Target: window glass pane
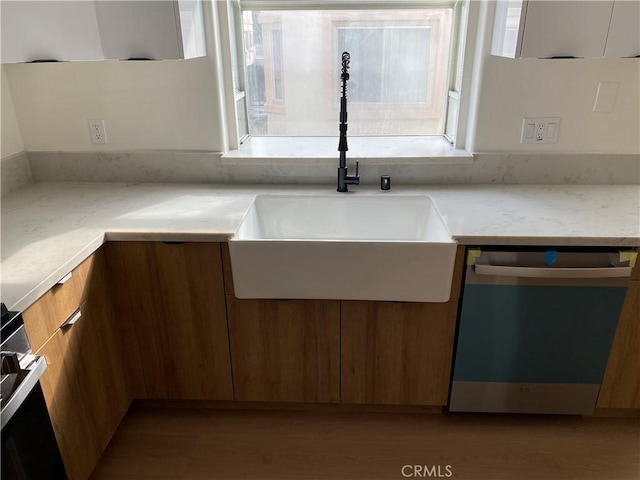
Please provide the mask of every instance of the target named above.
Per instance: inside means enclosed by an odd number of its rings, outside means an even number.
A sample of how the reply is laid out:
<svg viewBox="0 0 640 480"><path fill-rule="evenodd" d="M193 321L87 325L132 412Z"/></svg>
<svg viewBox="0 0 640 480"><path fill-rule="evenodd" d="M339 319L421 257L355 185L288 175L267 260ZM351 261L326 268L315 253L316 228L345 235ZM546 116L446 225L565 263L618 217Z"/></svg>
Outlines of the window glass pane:
<svg viewBox="0 0 640 480"><path fill-rule="evenodd" d="M353 60L349 71L348 92L347 99L351 102L382 102L383 66L384 30L380 28L339 28L338 33L338 52L349 51ZM355 59L366 59L366 62L359 61L355 63Z"/></svg>
<svg viewBox="0 0 640 480"><path fill-rule="evenodd" d="M272 67L273 77L273 85L274 89L273 94L275 100L284 100L284 94L283 77L282 68L282 46L281 31L275 28L272 33L272 44L273 50L272 57L273 63Z"/></svg>
<svg viewBox="0 0 640 480"><path fill-rule="evenodd" d="M439 135L443 133L447 104L452 8L447 8L397 10L358 10L244 11L243 16L250 135L286 135L290 136L319 135L335 136L338 131L340 96L340 63L342 51L351 53L350 78L347 89L350 135Z"/></svg>

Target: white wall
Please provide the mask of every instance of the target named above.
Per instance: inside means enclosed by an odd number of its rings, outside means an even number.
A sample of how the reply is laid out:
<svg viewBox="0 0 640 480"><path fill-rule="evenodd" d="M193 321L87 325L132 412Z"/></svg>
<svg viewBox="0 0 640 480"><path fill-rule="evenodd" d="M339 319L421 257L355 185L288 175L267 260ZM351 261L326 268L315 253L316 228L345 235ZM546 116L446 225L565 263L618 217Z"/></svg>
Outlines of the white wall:
<svg viewBox="0 0 640 480"><path fill-rule="evenodd" d="M222 150L224 144L220 95L216 92L217 76L215 58L206 57L187 61L142 62L87 62L52 64L28 64L6 65L5 69L25 150L34 151ZM478 126L475 144L475 152L507 151L522 152L577 152L640 153L640 101L639 97L640 63L637 59L545 60L517 60L489 57L486 61L480 92ZM544 146L519 144L523 116L562 116L558 144ZM605 114L592 112L598 82L619 82L619 90L614 112ZM87 121L91 118L105 119L108 145L91 145ZM21 149L20 141L14 142L12 149ZM3 156L5 130L3 125Z"/></svg>
<svg viewBox="0 0 640 480"><path fill-rule="evenodd" d="M486 60L480 96L475 150L485 152L495 151L572 152L640 153L640 59L583 59L561 60L511 59L489 56ZM557 144L540 145L520 144L523 117L561 117L561 125ZM594 113L593 109L599 82L615 82L619 84L615 105L612 113Z"/></svg>
<svg viewBox="0 0 640 480"><path fill-rule="evenodd" d="M220 106L216 94L215 69L211 57L183 61L135 62L116 61L76 62L53 64L18 64L5 66L25 148L29 151L137 150L141 149L174 150L220 150L219 117ZM91 145L87 119L104 119L108 145Z"/></svg>
<svg viewBox="0 0 640 480"><path fill-rule="evenodd" d="M4 66L1 70L0 93L1 97L0 100L1 111L0 124L0 158L6 158L10 156L23 151L24 147L18 126L11 94L5 74Z"/></svg>

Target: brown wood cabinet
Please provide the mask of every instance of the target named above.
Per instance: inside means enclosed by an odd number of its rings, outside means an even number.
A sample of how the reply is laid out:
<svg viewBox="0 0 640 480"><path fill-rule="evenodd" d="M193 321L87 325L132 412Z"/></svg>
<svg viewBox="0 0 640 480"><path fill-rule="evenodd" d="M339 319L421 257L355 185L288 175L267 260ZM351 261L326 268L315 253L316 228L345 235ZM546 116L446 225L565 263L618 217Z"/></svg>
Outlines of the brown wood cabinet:
<svg viewBox="0 0 640 480"><path fill-rule="evenodd" d="M98 251L82 263L73 273L80 281L74 287L75 293L66 293L67 298L87 301L71 310L71 300L55 303L51 299L61 294L62 290L44 296L48 314L53 318L59 318L62 312L72 311L71 317L79 308L81 316L74 324L55 329L53 334L36 353L45 356L48 366L41 379L41 384L56 436L68 474L71 479L86 479L92 471L128 408L130 401L123 375L122 360L105 274L104 256L102 251ZM32 313L45 311L35 304L36 308L29 308ZM70 284L66 283L62 287L67 288ZM83 275L75 275L79 270ZM31 317L35 323L36 317Z"/></svg>
<svg viewBox="0 0 640 480"><path fill-rule="evenodd" d="M74 360L87 410L92 419L95 440L100 454L104 451L129 407L132 398L128 390L125 378L126 373L120 340L119 326L116 322L107 281L104 251L94 253L94 265L87 288L87 300L81 308L82 316L80 320L68 329L68 335L75 337L74 341L78 346Z"/></svg>
<svg viewBox="0 0 640 480"><path fill-rule="evenodd" d="M359 404L446 405L449 386L457 307L456 300L445 303L408 303L344 301L342 305L342 402Z"/></svg>
<svg viewBox="0 0 640 480"><path fill-rule="evenodd" d="M126 366L130 371L130 387L134 397L156 399L231 400L233 397L220 243L189 243L171 244L160 242L111 242L106 246L112 290L116 301L118 322L122 327L125 357L130 359Z"/></svg>
<svg viewBox="0 0 640 480"><path fill-rule="evenodd" d="M447 405L465 248L458 249L450 300L445 303L426 303L320 300L251 300L235 298L226 245L217 243L111 242L76 269L76 280L43 297L27 311L29 319L40 313L48 318L42 329L30 321L29 334L39 339L54 330L40 350L50 364L41 381L65 464L72 479L87 479L133 398L158 399L441 406ZM640 280L630 281L598 401L598 409L640 409ZM61 319L79 301L83 317L71 327L59 328Z"/></svg>
<svg viewBox="0 0 640 480"><path fill-rule="evenodd" d="M640 281L630 281L618 324L607 366L597 402L597 408L602 409L616 408L621 409L640 409Z"/></svg>
<svg viewBox="0 0 640 480"><path fill-rule="evenodd" d="M340 302L320 300L242 300L227 294L227 303L235 399L241 401L298 402L340 402Z"/></svg>
<svg viewBox="0 0 640 480"><path fill-rule="evenodd" d="M57 331L36 354L45 356L47 367L40 380L48 410L67 473L70 480L86 480L97 463L100 453L95 433L94 419L90 413L81 381L80 367L81 359L79 344L80 339L73 330L75 326ZM77 322L83 322L82 318Z"/></svg>
<svg viewBox="0 0 640 480"><path fill-rule="evenodd" d="M31 346L34 351L38 350L54 333L79 307L88 297L87 289L93 266L94 255L84 261L70 273L62 278L60 283L56 284L33 304L23 312L25 327Z"/></svg>
<svg viewBox="0 0 640 480"><path fill-rule="evenodd" d="M458 248L450 301L443 303L426 303L342 301L342 335L341 342L342 360L341 371L342 403L369 404L419 405L441 406L447 404L459 296L464 254L464 247Z"/></svg>
<svg viewBox="0 0 640 480"><path fill-rule="evenodd" d="M450 301L443 303L376 302L328 300L247 300L234 297L230 262L226 243L110 242L75 269L71 279L48 292L24 312L27 333L38 354L44 355L49 366L40 381L70 479L87 479L134 398L151 399L210 400L440 406L447 404L465 247L458 248ZM640 266L636 268L627 293L597 405L599 409L640 409L640 280ZM82 315L72 326L60 327L79 307Z"/></svg>

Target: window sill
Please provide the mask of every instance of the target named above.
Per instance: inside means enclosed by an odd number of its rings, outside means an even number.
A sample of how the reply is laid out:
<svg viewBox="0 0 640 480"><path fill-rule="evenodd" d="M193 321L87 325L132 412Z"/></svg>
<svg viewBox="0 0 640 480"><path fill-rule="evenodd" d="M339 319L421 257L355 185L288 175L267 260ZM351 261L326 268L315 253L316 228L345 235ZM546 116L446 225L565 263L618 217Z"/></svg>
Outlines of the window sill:
<svg viewBox="0 0 640 480"><path fill-rule="evenodd" d="M435 163L440 164L473 163L473 155L465 150L455 149L443 136L383 136L379 137L352 137L348 139L349 149L347 156L348 161L358 160L365 164L418 164ZM237 150L232 150L222 155L222 164L308 164L319 165L335 163L339 156L337 149L338 139L337 137L251 137Z"/></svg>

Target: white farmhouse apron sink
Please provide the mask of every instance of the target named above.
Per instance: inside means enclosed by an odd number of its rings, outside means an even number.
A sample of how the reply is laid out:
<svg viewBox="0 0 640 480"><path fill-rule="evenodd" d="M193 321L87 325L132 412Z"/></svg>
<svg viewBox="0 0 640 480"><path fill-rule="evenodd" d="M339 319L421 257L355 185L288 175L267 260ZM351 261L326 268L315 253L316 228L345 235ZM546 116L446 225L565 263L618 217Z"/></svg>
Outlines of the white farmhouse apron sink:
<svg viewBox="0 0 640 480"><path fill-rule="evenodd" d="M445 302L449 300L457 244L452 238L443 220L429 196L345 194L322 195L258 195L229 243L235 294L238 298L326 299L430 302Z"/></svg>

